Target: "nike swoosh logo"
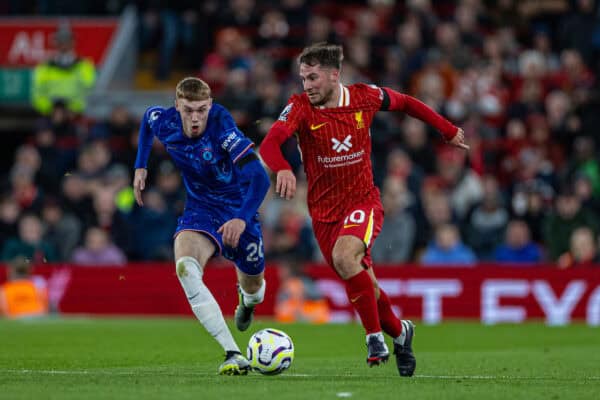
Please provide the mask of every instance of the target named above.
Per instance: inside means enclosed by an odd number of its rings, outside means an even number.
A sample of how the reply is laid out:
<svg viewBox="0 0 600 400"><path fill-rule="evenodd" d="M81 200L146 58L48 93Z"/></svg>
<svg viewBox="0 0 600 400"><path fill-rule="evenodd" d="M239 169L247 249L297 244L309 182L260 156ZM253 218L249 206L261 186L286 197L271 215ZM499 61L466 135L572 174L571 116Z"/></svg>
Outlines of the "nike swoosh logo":
<svg viewBox="0 0 600 400"><path fill-rule="evenodd" d="M311 124L310 126L310 130L314 130L313 131L318 129L322 127L328 123L326 122L324 123L323 123L315 125Z"/></svg>
<svg viewBox="0 0 600 400"><path fill-rule="evenodd" d="M358 301L362 295L358 295L357 297L353 298L350 299L351 303L354 303Z"/></svg>
<svg viewBox="0 0 600 400"><path fill-rule="evenodd" d="M360 226L359 224L347 224L349 225L344 225L343 227L344 229L347 228L353 227Z"/></svg>

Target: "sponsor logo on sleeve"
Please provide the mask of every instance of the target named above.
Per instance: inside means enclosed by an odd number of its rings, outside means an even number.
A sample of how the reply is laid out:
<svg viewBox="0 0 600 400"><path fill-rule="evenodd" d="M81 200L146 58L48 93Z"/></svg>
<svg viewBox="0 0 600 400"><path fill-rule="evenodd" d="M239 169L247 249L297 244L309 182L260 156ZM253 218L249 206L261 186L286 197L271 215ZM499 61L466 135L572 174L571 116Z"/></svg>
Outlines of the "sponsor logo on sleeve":
<svg viewBox="0 0 600 400"><path fill-rule="evenodd" d="M289 103L283 110L280 115L278 119L280 121L286 122L287 120L288 115L292 108L293 104L294 103Z"/></svg>
<svg viewBox="0 0 600 400"><path fill-rule="evenodd" d="M226 137L221 146L224 150L230 152L238 145L241 140L241 139L234 130Z"/></svg>

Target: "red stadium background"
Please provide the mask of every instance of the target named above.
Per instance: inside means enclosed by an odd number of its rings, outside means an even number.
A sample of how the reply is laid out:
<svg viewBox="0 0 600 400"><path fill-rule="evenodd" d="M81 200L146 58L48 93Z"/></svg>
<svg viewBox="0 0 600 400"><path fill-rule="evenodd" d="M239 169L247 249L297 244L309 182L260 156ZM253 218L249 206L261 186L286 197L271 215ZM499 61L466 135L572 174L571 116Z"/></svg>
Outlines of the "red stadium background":
<svg viewBox="0 0 600 400"><path fill-rule="evenodd" d="M480 268L461 268L379 267L377 272L381 286L387 291L397 314L432 324L449 319L470 319L489 324L500 323L518 323L533 319L542 320L551 325L563 325L575 321L600 326L600 269L574 269L562 271L552 267L522 267L508 268L495 265L484 265ZM43 278L48 286L50 301L62 314L133 315L192 315L171 264L130 264L126 267L75 267L66 264L37 266L33 275ZM346 296L343 285L329 267L307 266L306 273L313 278L330 305L332 322L346 322L356 318ZM205 271L205 282L214 294L226 315L231 315L237 303L234 268L217 265ZM273 316L277 293L280 283L277 266L271 263L266 270L268 286L265 302L257 309L257 315ZM0 268L0 283L6 279L6 268Z"/></svg>

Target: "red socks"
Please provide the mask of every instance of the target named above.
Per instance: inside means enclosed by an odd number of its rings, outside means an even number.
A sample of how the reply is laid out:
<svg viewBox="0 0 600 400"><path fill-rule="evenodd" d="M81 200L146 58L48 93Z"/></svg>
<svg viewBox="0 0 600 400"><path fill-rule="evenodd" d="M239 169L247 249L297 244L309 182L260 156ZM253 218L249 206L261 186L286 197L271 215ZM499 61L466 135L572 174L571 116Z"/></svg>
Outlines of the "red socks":
<svg viewBox="0 0 600 400"><path fill-rule="evenodd" d="M375 295L375 290L370 276L365 269L358 274L345 281L346 290L349 300L361 318L362 324L368 334L379 332L382 330L379 318L377 302ZM388 301L388 309L392 310L389 307L389 298Z"/></svg>
<svg viewBox="0 0 600 400"><path fill-rule="evenodd" d="M380 288L380 295L377 301L377 305L379 317L380 322L384 332L393 338L399 337L402 331L402 326L400 321L394 314L391 307L391 303L389 298L385 292Z"/></svg>

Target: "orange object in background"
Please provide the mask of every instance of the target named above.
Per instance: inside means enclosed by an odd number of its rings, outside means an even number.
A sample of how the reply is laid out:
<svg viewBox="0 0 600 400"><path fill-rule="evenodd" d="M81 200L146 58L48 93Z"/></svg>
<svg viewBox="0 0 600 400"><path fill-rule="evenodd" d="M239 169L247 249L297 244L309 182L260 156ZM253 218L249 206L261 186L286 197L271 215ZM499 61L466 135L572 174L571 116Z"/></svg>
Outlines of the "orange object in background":
<svg viewBox="0 0 600 400"><path fill-rule="evenodd" d="M30 279L21 279L10 281L0 285L0 314L3 314L9 318L15 318L35 316L39 316L48 314L48 298L46 289L37 285Z"/></svg>
<svg viewBox="0 0 600 400"><path fill-rule="evenodd" d="M320 324L328 322L330 317L330 312L328 304L325 299L309 299L305 297L305 285L301 278L297 277L290 277L283 282L279 292L280 301L279 299L275 306L275 317L278 322L286 323L295 322L307 322Z"/></svg>
<svg viewBox="0 0 600 400"><path fill-rule="evenodd" d="M47 315L49 311L48 296L45 279L41 277L31 275L31 266L30 261L23 257L19 257L8 264L8 280L0 285L0 314L10 318L30 317Z"/></svg>

